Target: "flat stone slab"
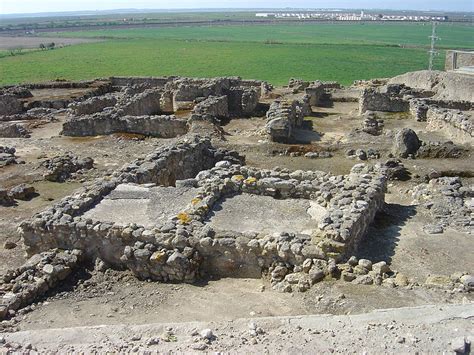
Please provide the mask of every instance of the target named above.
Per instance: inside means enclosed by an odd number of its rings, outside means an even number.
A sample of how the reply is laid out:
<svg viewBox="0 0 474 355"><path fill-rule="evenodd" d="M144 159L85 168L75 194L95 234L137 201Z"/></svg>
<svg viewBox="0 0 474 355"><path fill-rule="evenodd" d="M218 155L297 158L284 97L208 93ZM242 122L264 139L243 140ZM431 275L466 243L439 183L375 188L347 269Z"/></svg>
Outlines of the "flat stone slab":
<svg viewBox="0 0 474 355"><path fill-rule="evenodd" d="M83 217L103 222L113 222L118 225L123 226L133 223L147 227L151 227L163 224L183 210L191 201L194 197L196 193L196 189L187 187L148 187L139 185L127 184L121 184L92 209L84 213Z"/></svg>
<svg viewBox="0 0 474 355"><path fill-rule="evenodd" d="M312 201L304 199L286 199L280 200L269 196L253 195L244 193L226 199L217 203L210 215L208 223L214 230L233 231L243 233L248 232L265 233L269 234L286 232L310 234L317 226L326 212L325 208Z"/></svg>

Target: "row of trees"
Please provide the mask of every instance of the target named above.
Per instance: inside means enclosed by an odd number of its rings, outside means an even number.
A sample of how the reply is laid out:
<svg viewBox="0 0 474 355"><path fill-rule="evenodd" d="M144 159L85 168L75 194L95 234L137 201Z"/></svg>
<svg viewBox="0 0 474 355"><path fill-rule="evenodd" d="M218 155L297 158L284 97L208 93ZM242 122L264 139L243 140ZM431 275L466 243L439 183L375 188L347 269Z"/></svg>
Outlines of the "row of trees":
<svg viewBox="0 0 474 355"><path fill-rule="evenodd" d="M40 49L43 50L51 50L55 48L56 46L57 45L53 42L49 43L45 43L47 44L41 43L39 46Z"/></svg>

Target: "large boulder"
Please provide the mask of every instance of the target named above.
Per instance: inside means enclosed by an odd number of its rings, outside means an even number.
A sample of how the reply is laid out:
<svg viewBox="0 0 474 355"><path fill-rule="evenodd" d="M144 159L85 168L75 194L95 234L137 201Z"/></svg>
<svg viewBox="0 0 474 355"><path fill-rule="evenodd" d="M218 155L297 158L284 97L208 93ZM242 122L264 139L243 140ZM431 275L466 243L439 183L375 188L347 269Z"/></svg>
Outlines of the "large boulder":
<svg viewBox="0 0 474 355"><path fill-rule="evenodd" d="M20 184L10 189L9 194L10 197L17 200L28 200L35 196L36 192L35 188L33 186L29 186L25 184Z"/></svg>
<svg viewBox="0 0 474 355"><path fill-rule="evenodd" d="M408 128L404 128L396 134L393 147L393 154L397 156L402 158L406 158L412 154L416 154L421 145L421 141L419 139L417 135L413 130Z"/></svg>
<svg viewBox="0 0 474 355"><path fill-rule="evenodd" d="M9 206L13 204L13 198L10 196L9 195L7 190L0 187L0 206Z"/></svg>

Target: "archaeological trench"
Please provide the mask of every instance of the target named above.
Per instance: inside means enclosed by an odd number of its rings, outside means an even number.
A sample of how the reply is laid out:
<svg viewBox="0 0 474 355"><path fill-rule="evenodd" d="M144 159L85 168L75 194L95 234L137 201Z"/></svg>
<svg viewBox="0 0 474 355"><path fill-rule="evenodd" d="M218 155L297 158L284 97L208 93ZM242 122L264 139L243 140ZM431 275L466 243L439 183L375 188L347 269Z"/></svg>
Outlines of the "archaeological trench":
<svg viewBox="0 0 474 355"><path fill-rule="evenodd" d="M100 263L101 268L133 273L139 279L163 283L199 283L210 278L263 278L273 293L308 293L317 284L352 283L358 287L429 288L437 292L449 292L471 300L474 287L472 248L474 221L473 161L474 115L474 76L455 73L421 71L386 79L359 81L346 88L335 82L291 80L286 87L274 87L266 82L232 77L204 79L176 77L115 77L79 82L58 81L0 88L0 211L4 260L18 258L1 264L0 297L0 318L3 329L14 329L34 305L51 297L62 284L73 284L78 275ZM397 256L391 234L398 234L399 243L417 238L427 244L438 245L418 279L405 270L418 267L409 254ZM402 231L410 216L393 218L397 210L416 210L417 230Z"/></svg>

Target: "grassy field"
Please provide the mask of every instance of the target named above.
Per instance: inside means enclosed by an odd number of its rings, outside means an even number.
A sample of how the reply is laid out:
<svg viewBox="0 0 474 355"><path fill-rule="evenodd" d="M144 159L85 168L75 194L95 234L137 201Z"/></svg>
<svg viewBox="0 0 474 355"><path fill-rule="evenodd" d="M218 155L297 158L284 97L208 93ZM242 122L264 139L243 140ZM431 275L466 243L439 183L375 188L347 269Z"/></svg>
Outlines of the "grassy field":
<svg viewBox="0 0 474 355"><path fill-rule="evenodd" d="M425 47L429 46L429 38L432 28L430 23L408 23L404 24L394 23L367 23L355 24L335 23L299 24L290 24L259 25L231 26L185 27L145 28L118 30L105 30L66 32L54 34L66 37L94 37L103 38L168 39L193 40L205 41L266 42L309 44L363 44L395 46L421 46ZM446 23L438 26L438 35L442 40L436 44L441 48L474 48L474 26Z"/></svg>
<svg viewBox="0 0 474 355"><path fill-rule="evenodd" d="M392 76L409 71L425 69L429 60L426 47L431 29L429 25L413 24L285 24L287 25L188 27L88 31L47 34L56 36L93 37L108 38L106 42L84 44L18 56L0 58L0 85L31 81L39 81L60 78L77 80L114 75L152 75L217 76L232 75L267 80L278 85L286 83L291 76L309 80L336 80L349 85L353 80ZM440 47L463 48L474 48L473 26L444 24L439 27L439 35L444 39L439 43ZM436 67L442 69L444 62L444 52L436 60Z"/></svg>

